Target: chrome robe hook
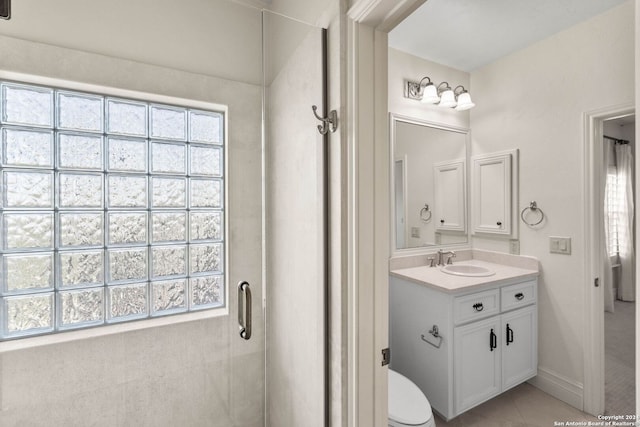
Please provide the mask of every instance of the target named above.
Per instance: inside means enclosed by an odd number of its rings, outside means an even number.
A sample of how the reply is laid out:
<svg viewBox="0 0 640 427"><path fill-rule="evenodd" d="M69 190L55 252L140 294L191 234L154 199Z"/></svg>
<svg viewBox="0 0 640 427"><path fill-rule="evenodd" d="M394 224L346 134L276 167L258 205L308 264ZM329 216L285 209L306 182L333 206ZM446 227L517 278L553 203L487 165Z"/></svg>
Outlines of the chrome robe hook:
<svg viewBox="0 0 640 427"><path fill-rule="evenodd" d="M319 133L322 135L328 134L329 130L334 133L337 129L338 125L338 118L336 110L331 110L327 118L324 118L318 115L317 111L318 107L315 105L313 105L312 108L314 114L317 119L323 123L317 126Z"/></svg>

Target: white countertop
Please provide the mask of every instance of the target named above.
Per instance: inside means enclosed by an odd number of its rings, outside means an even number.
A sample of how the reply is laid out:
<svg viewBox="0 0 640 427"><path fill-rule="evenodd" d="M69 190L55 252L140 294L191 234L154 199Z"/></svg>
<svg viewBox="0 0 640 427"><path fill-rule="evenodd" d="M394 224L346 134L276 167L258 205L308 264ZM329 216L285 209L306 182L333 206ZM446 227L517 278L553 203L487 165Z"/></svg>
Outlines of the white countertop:
<svg viewBox="0 0 640 427"><path fill-rule="evenodd" d="M473 277L453 275L442 272L439 267L422 266L392 270L390 275L407 280L433 288L437 290L449 293L456 293L464 291L480 290L481 288L511 282L515 279L523 281L536 278L539 274L539 270L527 269L483 261L475 259L458 262L453 264L462 264L482 266L495 272L495 275L480 277Z"/></svg>

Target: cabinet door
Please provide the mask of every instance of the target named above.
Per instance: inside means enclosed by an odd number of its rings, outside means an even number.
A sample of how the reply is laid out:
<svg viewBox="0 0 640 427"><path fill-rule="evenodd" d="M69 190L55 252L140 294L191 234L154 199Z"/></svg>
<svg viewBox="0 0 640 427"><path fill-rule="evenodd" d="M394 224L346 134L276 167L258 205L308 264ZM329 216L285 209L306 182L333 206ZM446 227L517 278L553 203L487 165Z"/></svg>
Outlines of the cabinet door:
<svg viewBox="0 0 640 427"><path fill-rule="evenodd" d="M502 315L502 389L504 391L536 375L537 373L537 314L536 305L524 308Z"/></svg>
<svg viewBox="0 0 640 427"><path fill-rule="evenodd" d="M472 407L498 394L501 390L500 354L502 335L500 330L501 324L499 315L485 320L476 322L454 329L454 366L455 388L454 392L455 412L459 414Z"/></svg>
<svg viewBox="0 0 640 427"><path fill-rule="evenodd" d="M510 235L511 229L511 154L501 154L489 156L475 157L473 161L473 212L474 232Z"/></svg>
<svg viewBox="0 0 640 427"><path fill-rule="evenodd" d="M466 182L465 171L466 161L463 159L450 162L440 163L434 164L434 186L435 204L434 208L436 224L436 229L444 231L457 231L462 232L466 231L466 207L465 203L466 197Z"/></svg>

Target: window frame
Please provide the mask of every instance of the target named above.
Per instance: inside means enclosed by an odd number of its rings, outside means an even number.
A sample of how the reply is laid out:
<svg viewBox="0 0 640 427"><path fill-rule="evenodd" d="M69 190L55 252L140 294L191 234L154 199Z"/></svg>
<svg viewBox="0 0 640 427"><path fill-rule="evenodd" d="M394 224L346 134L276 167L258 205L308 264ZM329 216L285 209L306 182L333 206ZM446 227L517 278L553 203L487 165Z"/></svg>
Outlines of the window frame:
<svg viewBox="0 0 640 427"><path fill-rule="evenodd" d="M169 143L169 140L152 139L149 123L151 106L156 105L168 107L175 107L219 113L223 116L222 121L223 127L222 150L222 217L223 239L221 243L223 252L222 275L224 293L221 306L203 308L198 310L167 314L156 317L151 316L151 307L148 307L148 316L138 319L127 320L116 323L108 323L105 310L104 321L100 324L71 329L57 328L56 318L58 310L57 301L54 305L54 330L44 333L7 337L0 340L0 354L6 351L100 336L199 320L228 316L230 292L229 283L229 195L228 191L229 185L229 109L227 105L204 101L100 85L72 81L0 70L0 79L4 83L20 85L41 86L56 91L53 96L57 98L59 93L68 92L80 92L84 94L101 96L105 105L109 98L117 98L125 100L138 101L148 104L147 131L146 140L150 148L152 141ZM103 248L106 266L107 240L106 234L103 238ZM50 129L53 133L58 130L56 116L54 111L54 121ZM103 293L103 306L106 310L107 291ZM152 304L150 284L148 290L148 303ZM107 221L109 211L104 211L103 221ZM148 236L146 248L150 248L151 236ZM54 221L57 220L58 210L55 205ZM106 138L107 132L106 125L102 135ZM102 289L107 290L106 279ZM147 277L147 283L151 284L151 277ZM190 139L187 133L185 143ZM54 283L54 296L57 288ZM106 168L103 173L108 177ZM107 106L103 105L103 114ZM54 239L60 238L55 234Z"/></svg>

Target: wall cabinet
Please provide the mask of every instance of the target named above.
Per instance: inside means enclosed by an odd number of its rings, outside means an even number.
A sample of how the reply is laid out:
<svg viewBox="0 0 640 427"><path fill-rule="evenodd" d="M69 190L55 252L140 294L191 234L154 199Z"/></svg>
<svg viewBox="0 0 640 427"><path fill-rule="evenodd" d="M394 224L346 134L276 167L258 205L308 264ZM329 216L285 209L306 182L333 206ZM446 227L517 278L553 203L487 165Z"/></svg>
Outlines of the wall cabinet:
<svg viewBox="0 0 640 427"><path fill-rule="evenodd" d="M434 164L434 219L436 223L436 230L445 231L466 232L466 162L464 159Z"/></svg>
<svg viewBox="0 0 640 427"><path fill-rule="evenodd" d="M517 176L518 150L512 150L503 152L472 157L472 205L473 233L499 235L516 238L517 222L515 215L517 208Z"/></svg>
<svg viewBox="0 0 640 427"><path fill-rule="evenodd" d="M391 276L390 291L390 337L392 356L391 367L395 370L411 378L422 390L429 399L433 409L448 420L537 375L537 280L515 281L485 288L481 291L451 294ZM430 332L435 324L442 339L436 339Z"/></svg>

